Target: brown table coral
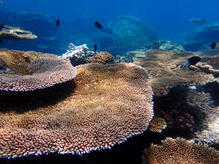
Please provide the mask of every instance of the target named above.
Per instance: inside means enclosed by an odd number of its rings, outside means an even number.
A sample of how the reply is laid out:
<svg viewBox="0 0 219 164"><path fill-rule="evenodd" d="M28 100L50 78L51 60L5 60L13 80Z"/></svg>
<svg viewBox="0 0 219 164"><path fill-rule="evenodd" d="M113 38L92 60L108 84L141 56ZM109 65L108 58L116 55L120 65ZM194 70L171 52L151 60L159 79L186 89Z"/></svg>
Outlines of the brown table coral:
<svg viewBox="0 0 219 164"><path fill-rule="evenodd" d="M3 27L0 31L0 37L1 41L3 39L18 40L32 39L36 39L38 37L35 35L31 33L33 32L25 30L20 28L21 27L13 27L5 25L3 25Z"/></svg>
<svg viewBox="0 0 219 164"><path fill-rule="evenodd" d="M31 52L7 51L0 51L0 59L6 63L10 71L6 72L0 70L0 91L31 91L45 88L50 87L56 84L62 83L73 79L76 75L76 71L69 61L63 59L59 59L53 55L45 54L44 55Z"/></svg>
<svg viewBox="0 0 219 164"><path fill-rule="evenodd" d="M212 75L201 72L197 72L187 69L183 69L179 67L177 67L178 64L186 62L187 59L195 55L191 53L176 51L168 51L153 50L145 52L145 57L141 57L134 62L135 64L143 66L146 70L148 70L150 75L150 79L149 81L152 87L155 94L156 95L164 95L168 93L169 89L169 88L180 85L193 85L204 84L208 82L213 80L214 78Z"/></svg>
<svg viewBox="0 0 219 164"><path fill-rule="evenodd" d="M166 140L162 141L162 145L154 145L152 144L148 151L146 153L146 157L148 161L148 163L153 164L165 163L168 164L183 164L187 163L194 164L200 163L198 164L215 164L219 163L219 152L212 148L205 146L197 144L195 144L184 139L176 138L178 139L167 138Z"/></svg>
<svg viewBox="0 0 219 164"><path fill-rule="evenodd" d="M44 103L46 97L41 97L37 100L38 106L42 103L42 107L21 113L13 112L0 112L0 158L4 157L8 158L44 154L55 152L63 154L67 153L74 154L81 154L95 150L109 148L116 144L125 141L132 136L141 133L146 130L153 115L152 104L152 89L147 83L147 75L144 69L133 64L116 64L112 65L92 64L77 66L77 75L73 82L69 82L69 86L74 86L71 92L67 97L55 103L45 106ZM53 96L61 96L66 89L54 90ZM21 103L22 109L25 104L29 105L25 100L16 103ZM6 111L3 108L4 104L0 106L0 111ZM53 102L53 97L46 100Z"/></svg>

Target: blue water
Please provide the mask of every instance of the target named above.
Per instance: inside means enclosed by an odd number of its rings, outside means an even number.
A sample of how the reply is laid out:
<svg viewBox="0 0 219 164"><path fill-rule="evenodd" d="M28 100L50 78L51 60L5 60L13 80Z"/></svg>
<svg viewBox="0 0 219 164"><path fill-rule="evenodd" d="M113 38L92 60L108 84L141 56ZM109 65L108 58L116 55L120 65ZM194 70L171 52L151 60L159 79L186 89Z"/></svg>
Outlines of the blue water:
<svg viewBox="0 0 219 164"><path fill-rule="evenodd" d="M92 21L97 20L104 24L122 15L127 15L136 17L140 19L147 24L151 25L155 29L157 33L158 39L180 40L183 34L192 30L202 25L189 22L188 19L193 18L200 18L205 19L208 23L215 22L219 20L219 0L147 0L106 0L108 1L100 0L56 0L3 0L3 2L0 6L0 10L13 11L19 12L23 11L27 11L31 13L40 13L44 15L49 15L55 18L60 18L62 27L61 26L62 33L66 31L66 35L68 35L68 32L72 30L73 31L81 28L80 20L87 21L88 24L82 27L85 32L92 31L93 35L98 31L92 27ZM0 22L4 22L4 20L0 20ZM70 24L67 22L74 22ZM67 39L65 44L67 44Z"/></svg>

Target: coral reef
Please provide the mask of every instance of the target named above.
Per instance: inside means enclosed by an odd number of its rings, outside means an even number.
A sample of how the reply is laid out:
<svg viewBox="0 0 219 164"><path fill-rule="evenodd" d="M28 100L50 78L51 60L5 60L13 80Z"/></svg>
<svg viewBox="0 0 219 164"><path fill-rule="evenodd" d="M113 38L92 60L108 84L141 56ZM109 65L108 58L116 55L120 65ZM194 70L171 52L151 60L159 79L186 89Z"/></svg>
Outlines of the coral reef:
<svg viewBox="0 0 219 164"><path fill-rule="evenodd" d="M180 43L175 43L168 40L157 40L159 41L155 41L145 46L146 50L152 49L165 50L172 50L185 51L185 50L182 45L178 44Z"/></svg>
<svg viewBox="0 0 219 164"><path fill-rule="evenodd" d="M95 57L88 59L88 62L91 63L97 63L108 64L112 63L110 64L114 63L114 59L112 55L107 52L101 52L96 55L95 56Z"/></svg>
<svg viewBox="0 0 219 164"><path fill-rule="evenodd" d="M60 57L66 58L64 59L69 59L71 62L73 66L78 66L76 65L85 64L89 62L87 60L95 55L95 52L91 51L89 51L89 49L86 44L81 45L77 46L76 46L72 43L70 43L69 46L69 48L66 53L65 53Z"/></svg>
<svg viewBox="0 0 219 164"><path fill-rule="evenodd" d="M0 59L4 61L7 65L10 70L6 73L4 72L0 73L0 91L31 91L45 88L50 87L56 84L62 83L73 79L76 75L76 70L72 66L69 61L63 59L59 59L55 57L43 57L43 55L38 54L38 58L30 62L33 57L28 58L28 56L31 56L29 52L6 51L5 51L0 51ZM47 55L50 56L52 55Z"/></svg>
<svg viewBox="0 0 219 164"><path fill-rule="evenodd" d="M68 85L73 87L73 90L66 88L71 91L65 98L56 102L45 105L45 99L52 102L54 99L49 96L34 98L31 100L32 96L28 96L28 103L25 96L21 102L21 96L16 97L13 101L17 101L18 105L14 106L11 100L12 110L19 107L23 109L25 105L28 110L21 113L10 111L5 111L6 105L4 101L0 105L0 114L0 158L12 158L33 155L38 155L52 153L56 152L62 154L70 153L71 154L81 154L95 150L110 148L114 145L125 141L132 136L144 132L148 127L149 123L153 116L152 101L152 90L147 81L147 76L146 72L143 68L133 64L115 64L111 65L93 64L81 65L77 67L77 75L74 81L69 82ZM53 96L61 97L65 91L66 84L62 84L59 90L54 89ZM30 110L32 105L30 106L31 101L37 101L36 106L40 106L34 110ZM45 94L43 90L41 92Z"/></svg>
<svg viewBox="0 0 219 164"><path fill-rule="evenodd" d="M155 117L151 120L149 130L152 132L156 132L161 133L163 129L164 130L165 129L167 125L165 120L163 118L159 117Z"/></svg>
<svg viewBox="0 0 219 164"><path fill-rule="evenodd" d="M143 47L145 44L150 42L156 39L156 34L153 28L150 27L146 25L137 18L128 16L121 16L118 18L113 20L106 25L105 30L102 31L98 37L99 45L100 49L107 51L114 55L124 55L126 52L134 49Z"/></svg>
<svg viewBox="0 0 219 164"><path fill-rule="evenodd" d="M13 27L5 25L3 25L3 27L0 31L0 40L6 39L15 40L20 40L31 39L35 39L38 37L35 35L31 33L33 32L25 30L20 28L21 27Z"/></svg>
<svg viewBox="0 0 219 164"><path fill-rule="evenodd" d="M162 140L162 145L154 145L152 144L150 148L146 152L145 154L146 158L150 164L157 164L161 163L174 164L172 163L182 164L186 163L195 164L199 163L202 164L206 164L208 163L215 164L219 162L219 152L212 148L206 146L193 143L188 141L184 139L176 138L178 139L166 138L163 142Z"/></svg>
<svg viewBox="0 0 219 164"><path fill-rule="evenodd" d="M149 71L150 77L149 82L151 85L156 96L157 95L164 95L168 93L169 89L169 88L180 85L190 85L188 86L195 85L204 84L208 82L213 81L214 79L213 75L204 73L202 72L198 72L187 69L183 69L179 67L176 67L180 64L178 63L183 63L187 61L187 59L195 55L192 53L176 51L168 51L154 50L150 50L145 53L145 57L141 57L134 61L135 64L140 65Z"/></svg>

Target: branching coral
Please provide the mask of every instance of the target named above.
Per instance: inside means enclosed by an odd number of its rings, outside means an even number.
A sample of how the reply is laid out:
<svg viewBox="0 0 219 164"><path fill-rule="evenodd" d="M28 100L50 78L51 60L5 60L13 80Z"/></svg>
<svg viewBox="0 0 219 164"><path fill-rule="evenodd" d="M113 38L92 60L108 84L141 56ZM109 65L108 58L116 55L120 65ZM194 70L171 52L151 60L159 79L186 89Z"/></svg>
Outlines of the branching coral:
<svg viewBox="0 0 219 164"><path fill-rule="evenodd" d="M209 147L197 144L192 143L184 139L177 138L177 139L168 138L162 142L162 145L152 145L146 153L146 158L148 159L148 163L153 164L161 164L159 163L173 164L177 163L178 164L183 164L187 163L192 164L198 164L196 163L203 164L207 164L207 163L211 164L215 164L219 163L219 152Z"/></svg>
<svg viewBox="0 0 219 164"><path fill-rule="evenodd" d="M38 37L35 35L31 33L33 32L25 30L20 28L21 27L13 27L5 25L3 25L3 27L0 31L0 39L4 39L19 40L31 39L35 39Z"/></svg>
<svg viewBox="0 0 219 164"><path fill-rule="evenodd" d="M12 58L16 56L16 60L5 60L6 62L8 61L9 68L13 67L12 68L10 72L5 73L1 73L0 80L0 90L3 91L31 91L45 88L50 87L56 84L62 83L73 79L76 75L76 70L72 66L70 62L66 60L53 57L44 57L36 59L29 64L28 65L29 59L27 63L27 55L26 57L22 56L14 55L7 54L9 55L5 58ZM4 54L0 54L0 59L4 60ZM15 70L15 68L20 66L19 70ZM24 64L25 65L20 65L20 64ZM16 71L14 73L13 70L14 70ZM23 70L20 72L18 71ZM19 61L22 60L24 61Z"/></svg>
<svg viewBox="0 0 219 164"><path fill-rule="evenodd" d="M133 64L116 64L112 65L92 64L82 65L77 67L77 75L73 82L69 83L76 88L66 98L51 105L41 107L23 113L9 112L0 113L0 157L11 158L24 156L45 154L55 152L63 154L67 153L76 154L81 154L95 150L109 148L116 144L125 141L132 136L141 133L146 130L153 115L152 102L152 90L147 81L147 75L144 69ZM63 91L55 92L55 96L61 96ZM4 111L4 104L0 106L0 111ZM29 105L29 103L19 102L23 105ZM53 99L48 100L53 101Z"/></svg>
<svg viewBox="0 0 219 164"><path fill-rule="evenodd" d="M184 63L190 57L195 55L191 53L175 51L168 51L150 50L152 51L147 51L144 58L142 57L136 60L134 63L142 66L147 70L149 71L150 77L150 83L152 87L155 94L156 95L164 95L168 93L169 89L169 88L180 85L191 85L204 84L215 79L212 75L201 72L198 72L192 71L188 69L183 69L176 66L180 63Z"/></svg>

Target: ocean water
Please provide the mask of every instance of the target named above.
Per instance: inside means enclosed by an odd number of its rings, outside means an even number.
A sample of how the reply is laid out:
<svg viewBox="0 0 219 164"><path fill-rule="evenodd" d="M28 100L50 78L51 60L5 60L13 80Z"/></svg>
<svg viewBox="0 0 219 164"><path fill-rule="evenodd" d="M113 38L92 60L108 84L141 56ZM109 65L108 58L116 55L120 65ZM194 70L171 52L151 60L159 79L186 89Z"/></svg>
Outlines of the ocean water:
<svg viewBox="0 0 219 164"><path fill-rule="evenodd" d="M81 164L155 164L157 159L161 164L186 163L192 159L193 163L218 164L219 158L219 27L219 0L73 0L0 0L0 164L39 163L59 162ZM4 28L26 30L38 37L34 39L19 39L6 30L9 36L5 37L1 34ZM154 146L155 154L153 159L153 144L162 145L165 139L169 140L168 146L159 154ZM61 57L60 58L43 55L37 52L50 53ZM85 64L93 61L98 63L100 58L104 64ZM16 35L28 36L19 31ZM35 51L31 52L10 51L10 50ZM191 140L200 146L192 145ZM110 53L99 53L104 50ZM174 148L174 151L168 149L168 147ZM171 163L163 161L173 160ZM101 56L95 58L96 54Z"/></svg>
<svg viewBox="0 0 219 164"><path fill-rule="evenodd" d="M202 24L189 22L188 20L194 18L200 18L204 20L208 23L214 23L218 21L219 17L219 5L217 0L213 0L209 1L205 0L192 0L194 1L186 0L182 1L178 0L152 0L154 1L146 0L139 0L135 1L129 0L113 0L107 1L95 0L91 1L87 0L79 0L81 1L69 0L62 1L56 0L39 0L35 1L23 0L4 0L0 5L0 11L14 11L19 13L23 12L27 12L36 14L40 14L47 19L46 16L50 16L61 20L61 25L59 29L53 32L53 36L60 36L57 42L61 42L60 39L62 39L61 50L57 51L51 50L55 53L63 53L65 48L67 48L68 42L76 40L81 40L78 44L87 43L91 48L95 42L99 41L94 37L99 35L99 31L93 27L93 22L96 20L100 21L104 26L109 22L117 18L122 15L132 16L140 19L141 21L149 26L153 27L157 35L157 39L177 41L182 40L185 33L187 33L204 25ZM41 37L39 33L45 31L41 23L34 22L34 27L31 27L30 21L28 25L21 21L16 20L16 16L13 21L9 22L11 26L15 25L28 28L28 30L31 30ZM8 22L6 17L0 18L0 23ZM75 34L85 36L87 37L79 38L74 38ZM22 43L15 43L20 45L16 47L20 47ZM9 43L4 46L10 47ZM49 26L44 23L44 27ZM27 15L24 17L32 17ZM26 46L25 49L29 49ZM63 37L59 35L64 35Z"/></svg>

